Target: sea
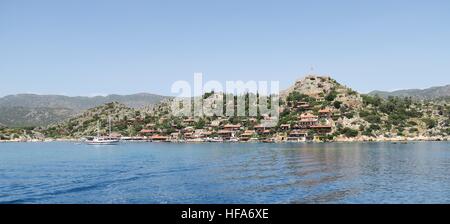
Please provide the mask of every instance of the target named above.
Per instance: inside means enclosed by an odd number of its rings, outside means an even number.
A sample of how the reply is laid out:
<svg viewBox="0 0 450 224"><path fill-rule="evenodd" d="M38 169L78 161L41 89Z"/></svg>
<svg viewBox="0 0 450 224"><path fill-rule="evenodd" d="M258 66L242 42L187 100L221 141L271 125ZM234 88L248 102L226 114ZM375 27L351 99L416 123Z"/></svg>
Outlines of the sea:
<svg viewBox="0 0 450 224"><path fill-rule="evenodd" d="M0 143L0 203L11 204L195 204L255 204L340 204L441 203L450 203L450 144L446 142L370 143L210 143L195 144L165 143L124 143L108 146L99 146L65 142L50 142L48 143Z"/></svg>

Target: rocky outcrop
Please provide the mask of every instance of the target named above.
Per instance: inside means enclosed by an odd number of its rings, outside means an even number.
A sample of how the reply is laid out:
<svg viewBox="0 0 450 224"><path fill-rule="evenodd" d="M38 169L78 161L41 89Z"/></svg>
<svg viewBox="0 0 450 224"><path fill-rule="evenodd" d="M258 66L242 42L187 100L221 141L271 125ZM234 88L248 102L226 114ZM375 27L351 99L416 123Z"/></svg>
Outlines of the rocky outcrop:
<svg viewBox="0 0 450 224"><path fill-rule="evenodd" d="M296 81L294 85L285 90L280 93L280 97L285 100L292 92L297 92L301 94L304 94L319 100L326 100L326 96L335 95L332 100L335 100L343 103L343 104L353 108L358 108L362 106L362 99L359 93L339 83L335 80L328 76L314 75L308 75L303 78Z"/></svg>

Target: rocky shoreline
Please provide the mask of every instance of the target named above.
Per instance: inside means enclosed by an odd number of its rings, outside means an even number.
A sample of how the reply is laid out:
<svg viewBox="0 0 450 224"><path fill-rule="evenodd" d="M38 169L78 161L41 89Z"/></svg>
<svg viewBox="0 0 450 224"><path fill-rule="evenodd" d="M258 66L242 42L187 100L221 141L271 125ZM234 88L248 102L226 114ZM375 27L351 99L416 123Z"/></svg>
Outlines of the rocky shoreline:
<svg viewBox="0 0 450 224"><path fill-rule="evenodd" d="M370 137L362 136L364 137L350 138L338 138L334 140L328 141L275 141L269 143L279 144L280 143L349 143L356 142L354 143L369 142L428 142L432 142L449 141L450 139L446 137L396 137L390 138L384 137L378 138ZM33 139L29 140L19 139L14 140L0 140L0 143L30 143L37 142L35 143L50 142L68 142L81 143L85 141L78 139ZM184 144L201 143L266 143L261 141L253 142L238 141L234 142L226 142L228 141L220 142L210 142L204 141L190 142L186 142L177 141L179 142L171 141L161 141L139 140L123 140L120 142L138 142L157 143L161 142L172 143Z"/></svg>

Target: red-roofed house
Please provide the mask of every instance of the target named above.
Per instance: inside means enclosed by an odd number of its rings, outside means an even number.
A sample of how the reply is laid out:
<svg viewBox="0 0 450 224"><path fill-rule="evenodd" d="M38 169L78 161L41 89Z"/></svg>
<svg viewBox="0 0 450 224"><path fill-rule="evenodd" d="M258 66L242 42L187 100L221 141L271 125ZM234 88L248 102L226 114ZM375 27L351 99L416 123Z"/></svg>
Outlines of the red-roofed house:
<svg viewBox="0 0 450 224"><path fill-rule="evenodd" d="M287 140L288 141L300 142L301 141L306 141L307 133L307 131L305 130L292 130L289 134Z"/></svg>
<svg viewBox="0 0 450 224"><path fill-rule="evenodd" d="M150 129L142 129L140 132L141 135L144 136L149 136L157 132L156 130Z"/></svg>
<svg viewBox="0 0 450 224"><path fill-rule="evenodd" d="M160 135L153 135L153 136L149 138L153 141L166 141L170 138L169 137Z"/></svg>
<svg viewBox="0 0 450 224"><path fill-rule="evenodd" d="M310 127L310 128L314 130L318 133L324 134L329 133L332 131L332 126L330 125L314 125Z"/></svg>
<svg viewBox="0 0 450 224"><path fill-rule="evenodd" d="M328 119L331 118L332 114L332 111L329 109L321 109L323 110L319 110L319 118L324 118Z"/></svg>
<svg viewBox="0 0 450 224"><path fill-rule="evenodd" d="M231 124L228 124L224 126L223 129L226 130L232 131L236 131L240 130L241 126L240 124L235 125Z"/></svg>
<svg viewBox="0 0 450 224"><path fill-rule="evenodd" d="M313 115L309 113L305 113L300 115L300 121L299 119L298 123L301 128L309 128L310 126L317 125L318 123L318 116Z"/></svg>

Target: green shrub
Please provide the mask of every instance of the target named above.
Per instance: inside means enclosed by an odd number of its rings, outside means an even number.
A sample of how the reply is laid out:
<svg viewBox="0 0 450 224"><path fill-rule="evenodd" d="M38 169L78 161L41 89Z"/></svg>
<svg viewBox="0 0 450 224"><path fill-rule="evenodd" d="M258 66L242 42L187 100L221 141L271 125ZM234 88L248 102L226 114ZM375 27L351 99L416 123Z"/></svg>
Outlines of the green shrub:
<svg viewBox="0 0 450 224"><path fill-rule="evenodd" d="M370 123L381 123L381 119L379 115L373 114L366 116L364 119Z"/></svg>
<svg viewBox="0 0 450 224"><path fill-rule="evenodd" d="M348 128L344 128L342 131L342 135L343 134L347 137L354 137L358 136L359 132L358 131L347 127Z"/></svg>
<svg viewBox="0 0 450 224"><path fill-rule="evenodd" d="M342 104L342 102L338 101L334 101L333 105L336 109L340 109L340 108Z"/></svg>
<svg viewBox="0 0 450 224"><path fill-rule="evenodd" d="M325 100L331 102L331 101L335 100L338 94L336 90L332 90L325 98Z"/></svg>
<svg viewBox="0 0 450 224"><path fill-rule="evenodd" d="M436 125L436 121L434 119L428 118L423 118L422 120L425 124L428 129L431 129L435 127Z"/></svg>

